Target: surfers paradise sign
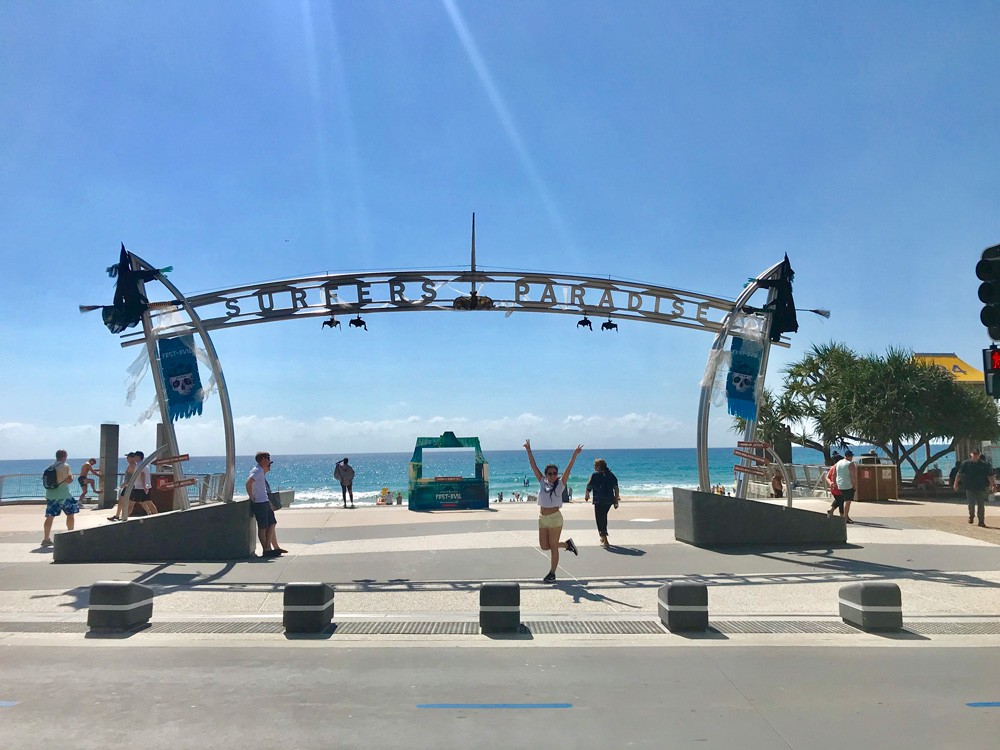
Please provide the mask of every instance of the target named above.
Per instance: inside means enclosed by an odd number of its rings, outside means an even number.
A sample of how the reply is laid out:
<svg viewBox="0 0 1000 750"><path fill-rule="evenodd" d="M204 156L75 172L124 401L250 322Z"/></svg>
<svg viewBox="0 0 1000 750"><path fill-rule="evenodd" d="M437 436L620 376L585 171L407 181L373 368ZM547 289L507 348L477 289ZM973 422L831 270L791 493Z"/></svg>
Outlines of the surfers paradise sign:
<svg viewBox="0 0 1000 750"><path fill-rule="evenodd" d="M636 320L718 332L727 313L734 307L730 300L669 288L605 278L553 274L467 271L401 271L313 276L238 287L187 297L191 306L199 309L199 316L207 331L250 324L302 318L426 310L468 310L469 294L479 295L476 310L512 312L525 311ZM191 332L188 323L157 331L160 338L178 336ZM123 335L123 346L142 343L141 332Z"/></svg>

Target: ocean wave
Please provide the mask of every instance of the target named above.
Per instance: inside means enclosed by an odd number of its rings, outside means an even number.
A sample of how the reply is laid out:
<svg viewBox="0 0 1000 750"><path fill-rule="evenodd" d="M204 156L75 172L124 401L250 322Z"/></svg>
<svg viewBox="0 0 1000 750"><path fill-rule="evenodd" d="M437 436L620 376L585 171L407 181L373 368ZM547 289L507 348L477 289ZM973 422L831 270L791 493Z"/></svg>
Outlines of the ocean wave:
<svg viewBox="0 0 1000 750"><path fill-rule="evenodd" d="M309 508L340 507L344 503L340 489L335 490L320 488L308 490L296 490L294 499L292 503L292 507ZM354 505L367 506L375 506L377 498L382 494L378 491L354 491ZM405 505L406 495L404 492L403 499Z"/></svg>

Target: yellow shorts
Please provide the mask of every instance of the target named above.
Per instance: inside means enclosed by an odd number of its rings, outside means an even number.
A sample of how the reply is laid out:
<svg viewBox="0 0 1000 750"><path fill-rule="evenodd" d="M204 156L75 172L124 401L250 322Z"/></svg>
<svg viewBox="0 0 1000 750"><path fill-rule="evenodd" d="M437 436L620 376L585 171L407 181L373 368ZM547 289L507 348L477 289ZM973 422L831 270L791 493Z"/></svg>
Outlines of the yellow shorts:
<svg viewBox="0 0 1000 750"><path fill-rule="evenodd" d="M555 513L539 516L539 529L554 528L559 528L563 526L563 518L560 510L555 512Z"/></svg>

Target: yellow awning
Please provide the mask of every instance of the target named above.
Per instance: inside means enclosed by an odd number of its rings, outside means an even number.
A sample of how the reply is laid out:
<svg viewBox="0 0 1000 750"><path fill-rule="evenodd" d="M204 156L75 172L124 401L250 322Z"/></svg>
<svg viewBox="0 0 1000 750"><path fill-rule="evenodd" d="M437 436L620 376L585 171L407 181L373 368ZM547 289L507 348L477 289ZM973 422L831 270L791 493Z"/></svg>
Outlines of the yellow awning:
<svg viewBox="0 0 1000 750"><path fill-rule="evenodd" d="M969 365L953 353L918 353L913 356L921 361L941 367L950 373L957 382L984 385L984 373L980 370Z"/></svg>

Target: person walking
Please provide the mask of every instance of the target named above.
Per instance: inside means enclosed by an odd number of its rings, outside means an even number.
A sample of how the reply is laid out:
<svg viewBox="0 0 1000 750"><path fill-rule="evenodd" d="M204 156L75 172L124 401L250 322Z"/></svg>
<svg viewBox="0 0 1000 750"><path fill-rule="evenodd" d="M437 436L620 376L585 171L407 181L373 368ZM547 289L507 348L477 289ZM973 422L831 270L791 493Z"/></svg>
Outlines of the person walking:
<svg viewBox="0 0 1000 750"><path fill-rule="evenodd" d="M853 462L853 452L847 448L843 457L832 466L828 478L829 482L832 478L831 489L839 490L839 496L835 494L832 507L828 511L828 516L832 516L834 510L839 507L847 525L855 523L850 517L850 508L854 498L857 481L857 467Z"/></svg>
<svg viewBox="0 0 1000 750"><path fill-rule="evenodd" d="M91 458L82 464L78 479L82 491L78 501L81 505L87 497L88 487L93 490L95 498L98 496L98 490L94 479L88 475L92 473L97 476L101 475L100 469L96 468L97 461L95 458Z"/></svg>
<svg viewBox="0 0 1000 750"><path fill-rule="evenodd" d="M608 467L605 459L599 458L594 461L594 472L586 485L585 502L589 502L592 491L593 493L595 518L601 545L607 550L610 546L608 540L607 520L609 511L612 506L617 509L620 501L618 479Z"/></svg>
<svg viewBox="0 0 1000 750"><path fill-rule="evenodd" d="M143 467L133 487L129 500L128 513L128 517L131 517L137 504L141 506L147 515L157 514L158 510L151 499L150 493L151 487L150 475L148 467ZM144 461L144 452L140 451L134 451L135 468Z"/></svg>
<svg viewBox="0 0 1000 750"><path fill-rule="evenodd" d="M539 544L541 549L550 552L550 571L542 580L547 584L555 581L559 558L559 549L565 549L578 556L578 550L572 539L568 538L565 542L559 542L563 526L563 519L560 509L563 502L562 491L569 479L574 462L583 448L582 444L577 446L561 477L556 464L548 464L543 474L538 468L530 446L530 440L526 440L524 444L532 470L540 484L537 503L540 508L539 523Z"/></svg>
<svg viewBox="0 0 1000 750"><path fill-rule="evenodd" d="M276 518L268 497L268 487L265 474L270 471L272 466L272 461L269 452L256 452L255 459L256 464L249 475L246 482L246 490L257 525L258 531L258 537L262 547L262 557L269 558L278 556L288 551L279 547L276 537Z"/></svg>
<svg viewBox="0 0 1000 750"><path fill-rule="evenodd" d="M124 515L126 499L125 494L125 489L136 468L137 462L136 454L130 451L126 456L127 465L123 477L122 483L119 489L119 498L115 514L111 517L107 517L109 521L120 521Z"/></svg>
<svg viewBox="0 0 1000 750"><path fill-rule="evenodd" d="M972 524L978 514L978 527L985 527L985 501L988 493L995 491L996 485L992 465L983 458L980 449L974 447L970 452L970 458L961 464L954 481L953 488L957 492L960 487L964 490L968 505L968 523Z"/></svg>
<svg viewBox="0 0 1000 750"><path fill-rule="evenodd" d="M334 478L340 482L342 489L343 508L348 508L347 499L349 494L350 500L350 507L354 509L353 494L353 481L355 474L354 468L349 465L349 459L346 457L336 465L334 472Z"/></svg>
<svg viewBox="0 0 1000 750"><path fill-rule="evenodd" d="M783 483L781 471L777 466L773 467L773 472L770 483L771 489L771 498L783 498Z"/></svg>
<svg viewBox="0 0 1000 750"><path fill-rule="evenodd" d="M46 506L41 547L49 547L53 545L51 538L51 530L54 518L62 513L66 513L66 528L70 531L74 530L75 516L79 511L79 506L69 487L73 479L71 470L66 461L68 455L66 451L59 449L55 455L55 462L45 471L54 470L55 474L55 486L46 486L45 491Z"/></svg>

